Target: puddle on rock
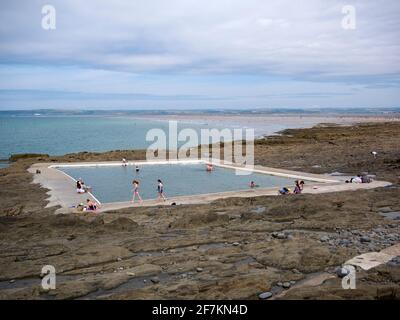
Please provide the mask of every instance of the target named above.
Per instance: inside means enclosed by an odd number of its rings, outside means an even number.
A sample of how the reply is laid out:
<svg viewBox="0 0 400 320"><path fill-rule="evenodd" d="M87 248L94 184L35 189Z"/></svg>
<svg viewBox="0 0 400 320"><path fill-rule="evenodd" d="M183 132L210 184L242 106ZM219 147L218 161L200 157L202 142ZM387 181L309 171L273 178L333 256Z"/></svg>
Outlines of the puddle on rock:
<svg viewBox="0 0 400 320"><path fill-rule="evenodd" d="M225 244L223 243L211 243L207 244L199 245L198 250L203 252L207 251L211 249L217 249L225 247Z"/></svg>
<svg viewBox="0 0 400 320"><path fill-rule="evenodd" d="M248 264L257 262L255 258L251 257L246 257L246 258L239 260L234 263L234 266L237 267L244 265L247 265Z"/></svg>
<svg viewBox="0 0 400 320"><path fill-rule="evenodd" d="M379 212L379 214L383 216L387 219L392 220L399 220L400 222L400 211L393 211L391 212Z"/></svg>

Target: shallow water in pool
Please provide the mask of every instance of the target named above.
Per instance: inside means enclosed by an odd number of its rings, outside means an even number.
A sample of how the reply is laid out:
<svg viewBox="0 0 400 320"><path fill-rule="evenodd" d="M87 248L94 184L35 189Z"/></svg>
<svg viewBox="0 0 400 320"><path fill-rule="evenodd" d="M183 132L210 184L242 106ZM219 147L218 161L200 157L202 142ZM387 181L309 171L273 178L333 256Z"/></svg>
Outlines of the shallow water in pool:
<svg viewBox="0 0 400 320"><path fill-rule="evenodd" d="M139 173L135 173L135 167L130 165L125 167L121 166L77 167L64 167L59 169L66 173L75 179L82 178L86 185L91 186L93 195L102 203L112 202L129 201L132 196L132 180L138 180L140 183L139 188L142 199L153 199L157 197L157 179L162 179L164 186L164 190L166 197L202 194L229 191L235 191L249 189L249 184L252 180L260 187L273 187L292 186L294 179L275 176L258 173L253 173L249 175L236 175L235 170L226 168L217 167L211 172L206 172L204 164L163 164L151 165L147 164L139 167ZM71 189L76 186L71 180Z"/></svg>

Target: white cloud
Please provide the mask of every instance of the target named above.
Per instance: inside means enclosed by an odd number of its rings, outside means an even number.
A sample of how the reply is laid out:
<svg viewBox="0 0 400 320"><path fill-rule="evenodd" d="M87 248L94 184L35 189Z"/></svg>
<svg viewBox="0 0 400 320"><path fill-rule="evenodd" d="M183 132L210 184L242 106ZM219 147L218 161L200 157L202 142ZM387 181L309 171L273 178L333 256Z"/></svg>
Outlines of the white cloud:
<svg viewBox="0 0 400 320"><path fill-rule="evenodd" d="M0 97L0 106L13 106L13 93L21 107L34 104L32 100L19 98L19 91L36 90L43 96L35 102L37 106L67 106L70 101L62 101L73 95L65 94L57 101L55 94L51 94L53 101L46 101L45 91L62 92L79 92L86 96L85 105L89 105L91 94L103 94L110 99L106 101L92 101L93 106L108 105L113 94L123 106L142 106L143 101L134 101L130 97L138 97L142 94L154 95L155 101L148 98L145 104L160 107L160 96L172 96L164 105L193 107L204 106L304 106L311 105L354 106L391 106L399 103L400 67L400 2L396 0L351 0L357 11L357 29L345 31L341 26L343 1L334 0L145 0L84 0L49 0L5 0L0 2L0 89L7 93L7 97ZM57 30L47 31L41 28L42 6L49 3L56 8ZM171 101L173 97L180 97L179 101ZM78 107L80 102L75 98L74 103ZM33 94L32 99L41 95Z"/></svg>
<svg viewBox="0 0 400 320"><path fill-rule="evenodd" d="M320 0L298 1L289 0L269 1L260 0L202 1L186 0L112 1L78 0L63 1L56 0L52 1L57 11L57 28L54 32L40 29L41 7L44 1L6 1L1 3L0 56L2 60L29 61L41 63L57 63L86 64L134 72L171 70L177 72L257 72L282 75L296 75L308 73L317 73L325 75L372 75L400 73L399 21L400 5L397 1L352 1L357 10L357 29L352 31L342 30L341 25L343 1Z"/></svg>

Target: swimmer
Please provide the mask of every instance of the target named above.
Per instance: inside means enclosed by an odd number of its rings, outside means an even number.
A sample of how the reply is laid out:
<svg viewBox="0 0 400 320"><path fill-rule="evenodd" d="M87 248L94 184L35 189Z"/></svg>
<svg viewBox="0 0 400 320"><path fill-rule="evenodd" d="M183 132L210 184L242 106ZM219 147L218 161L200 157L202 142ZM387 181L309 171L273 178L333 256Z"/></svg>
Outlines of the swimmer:
<svg viewBox="0 0 400 320"><path fill-rule="evenodd" d="M250 187L251 188L255 188L260 186L258 185L253 181L251 181L249 185Z"/></svg>

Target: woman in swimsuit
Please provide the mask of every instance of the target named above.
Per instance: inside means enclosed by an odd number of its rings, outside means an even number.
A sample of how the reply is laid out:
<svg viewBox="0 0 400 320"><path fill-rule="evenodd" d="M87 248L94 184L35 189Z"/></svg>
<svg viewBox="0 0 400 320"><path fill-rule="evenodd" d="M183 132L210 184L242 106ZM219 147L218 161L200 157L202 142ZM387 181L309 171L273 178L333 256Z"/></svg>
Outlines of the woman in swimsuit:
<svg viewBox="0 0 400 320"><path fill-rule="evenodd" d="M135 180L131 183L133 183L133 190L132 190L133 192L132 203L136 202L135 201L136 195L141 203L142 202L143 202L142 198L140 197L139 190L139 181Z"/></svg>
<svg viewBox="0 0 400 320"><path fill-rule="evenodd" d="M158 181L158 183L157 190L158 195L157 199L160 200L161 200L161 197L165 202L166 200L166 198L164 194L164 189L163 189L164 187L162 182L159 178Z"/></svg>

